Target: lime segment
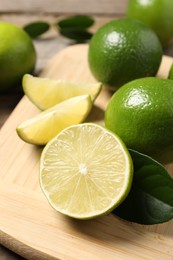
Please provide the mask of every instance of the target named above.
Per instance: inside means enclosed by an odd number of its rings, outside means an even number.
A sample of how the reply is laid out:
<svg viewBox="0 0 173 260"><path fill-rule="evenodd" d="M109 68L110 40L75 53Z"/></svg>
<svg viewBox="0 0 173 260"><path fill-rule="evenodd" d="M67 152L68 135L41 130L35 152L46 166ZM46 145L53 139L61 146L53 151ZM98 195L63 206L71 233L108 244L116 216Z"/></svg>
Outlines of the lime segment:
<svg viewBox="0 0 173 260"><path fill-rule="evenodd" d="M53 80L46 78L41 78L32 76L28 74L27 74L23 77L23 81L22 83L24 92L29 99L39 108L43 110L47 109L63 101L76 96L83 95L87 94L90 95L92 100L94 101L100 92L101 88L101 83L81 84L77 84L65 81L59 80Z"/></svg>
<svg viewBox="0 0 173 260"><path fill-rule="evenodd" d="M44 145L54 137L62 130L68 126L79 123L83 122L89 113L92 107L92 103L91 99L89 95L84 95L69 99L54 106L42 112L33 118L26 121L17 127L17 132L21 139L29 143L40 145Z"/></svg>
<svg viewBox="0 0 173 260"><path fill-rule="evenodd" d="M93 123L84 123L71 126L62 131L53 139L47 144L42 153L40 165L40 181L41 187L44 193L52 207L59 212L71 217L79 219L87 219L92 218L109 213L123 201L127 195L131 187L133 167L130 155L127 149L119 137L113 134L102 127Z"/></svg>

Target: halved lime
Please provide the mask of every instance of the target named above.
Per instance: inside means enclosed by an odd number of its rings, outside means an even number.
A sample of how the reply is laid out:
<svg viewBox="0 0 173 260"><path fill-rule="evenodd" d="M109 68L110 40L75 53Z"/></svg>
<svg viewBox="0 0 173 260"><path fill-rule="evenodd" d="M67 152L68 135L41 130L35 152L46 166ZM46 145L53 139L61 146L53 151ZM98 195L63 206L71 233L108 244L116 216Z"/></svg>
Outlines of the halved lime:
<svg viewBox="0 0 173 260"><path fill-rule="evenodd" d="M92 218L109 213L123 201L131 188L133 172L133 166L131 158L126 147L119 137L107 130L105 128L93 123L84 123L71 126L62 131L53 139L47 144L42 153L40 163L40 181L41 187L50 204L54 209L63 214L78 219L87 219Z"/></svg>
<svg viewBox="0 0 173 260"><path fill-rule="evenodd" d="M24 75L22 83L24 92L29 99L39 108L43 110L47 109L67 99L77 96L87 94L91 96L92 101L94 101L100 92L101 88L101 83L81 84L77 84L65 81L59 80L53 80L46 78L35 77L28 74L27 74L25 75Z"/></svg>
<svg viewBox="0 0 173 260"><path fill-rule="evenodd" d="M91 109L93 104L89 95L81 95L83 96L78 96L67 100L56 105L42 112L33 118L26 121L17 127L17 132L21 139L29 143L40 145L44 145L54 137L62 130L67 127L71 125L76 124L83 122L89 113Z"/></svg>

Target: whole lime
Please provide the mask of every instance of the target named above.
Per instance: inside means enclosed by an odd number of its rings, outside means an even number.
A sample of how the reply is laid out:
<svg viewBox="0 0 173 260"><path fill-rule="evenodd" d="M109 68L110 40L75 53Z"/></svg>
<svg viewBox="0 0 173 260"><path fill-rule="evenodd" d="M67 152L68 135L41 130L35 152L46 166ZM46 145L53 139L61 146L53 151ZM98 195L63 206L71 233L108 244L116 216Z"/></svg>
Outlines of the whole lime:
<svg viewBox="0 0 173 260"><path fill-rule="evenodd" d="M92 73L97 80L109 86L113 89L115 89L128 82L134 79L143 77L148 76L154 76L157 72L161 61L162 53L162 48L157 36L150 28L143 23L139 21L132 19L118 19L110 22L101 27L94 35L91 40L89 46L88 59L90 68Z"/></svg>
<svg viewBox="0 0 173 260"><path fill-rule="evenodd" d="M114 93L108 104L105 114L105 124L108 129L119 135L126 145L127 147L138 151L148 155L163 163L167 163L173 161L173 81L168 79L164 79L152 77L143 78L132 81L126 84Z"/></svg>
<svg viewBox="0 0 173 260"><path fill-rule="evenodd" d="M29 36L20 28L13 24L4 22L0 22L0 92L8 91L17 86L21 83L22 78L25 73L31 73L34 69L36 61L36 54L34 46Z"/></svg>
<svg viewBox="0 0 173 260"><path fill-rule="evenodd" d="M173 39L173 1L171 0L129 0L128 2L127 11L127 15L128 17L138 19L142 21L152 28L155 31L159 38L163 46L169 44L170 40Z"/></svg>

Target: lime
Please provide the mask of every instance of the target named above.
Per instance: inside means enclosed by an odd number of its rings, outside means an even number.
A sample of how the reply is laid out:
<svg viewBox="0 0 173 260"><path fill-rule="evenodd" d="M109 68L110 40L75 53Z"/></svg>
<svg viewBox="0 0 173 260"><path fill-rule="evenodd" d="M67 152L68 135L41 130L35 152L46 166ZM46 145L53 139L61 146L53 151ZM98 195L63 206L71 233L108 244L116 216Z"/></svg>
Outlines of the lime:
<svg viewBox="0 0 173 260"><path fill-rule="evenodd" d="M173 64L172 64L170 69L169 72L168 78L173 80Z"/></svg>
<svg viewBox="0 0 173 260"><path fill-rule="evenodd" d="M62 130L68 126L79 123L83 122L89 113L92 107L92 103L91 99L89 95L81 95L83 96L78 96L67 100L56 105L48 109L43 112L19 125L16 130L20 138L27 142L32 144L43 145L45 144L58 134Z"/></svg>
<svg viewBox="0 0 173 260"><path fill-rule="evenodd" d="M91 40L89 47L89 52L88 56L89 64L91 71L97 80L111 87L115 90L118 86L119 87L125 83L137 78L148 76L154 76L157 72L161 61L162 55L162 50L161 45L155 33L147 26L143 23L139 21L132 19L117 19L119 20L114 20L101 27L95 34Z"/></svg>
<svg viewBox="0 0 173 260"><path fill-rule="evenodd" d="M0 91L3 92L16 87L21 84L22 78L25 73L30 73L34 70L36 59L36 54L34 46L29 36L20 28L12 24L4 22L0 22Z"/></svg>
<svg viewBox="0 0 173 260"><path fill-rule="evenodd" d="M105 114L105 124L108 129L119 135L127 146L127 147L138 151L148 155L163 163L167 163L173 161L173 88L173 80L150 77L146 78L138 79L128 83L123 86L113 95L108 104Z"/></svg>
<svg viewBox="0 0 173 260"><path fill-rule="evenodd" d="M119 137L108 131L104 128L98 125L91 123L85 123L68 127L61 132L52 140L47 144L42 153L40 165L40 182L43 192L54 209L68 216L79 219L87 219L92 218L109 213L123 201L127 195L131 187L133 171L133 167L131 158L127 149Z"/></svg>
<svg viewBox="0 0 173 260"><path fill-rule="evenodd" d="M128 3L127 11L127 15L128 17L138 19L142 21L153 29L158 36L163 46L169 44L170 40L173 39L173 1L171 0L129 0Z"/></svg>
<svg viewBox="0 0 173 260"><path fill-rule="evenodd" d="M81 95L88 94L90 95L92 100L94 101L100 92L101 88L101 83L94 83L78 84L70 82L59 80L53 80L46 78L41 78L32 76L28 74L27 74L23 76L22 86L23 84L23 89L28 98L39 108L43 110L51 107L67 99L77 96Z"/></svg>

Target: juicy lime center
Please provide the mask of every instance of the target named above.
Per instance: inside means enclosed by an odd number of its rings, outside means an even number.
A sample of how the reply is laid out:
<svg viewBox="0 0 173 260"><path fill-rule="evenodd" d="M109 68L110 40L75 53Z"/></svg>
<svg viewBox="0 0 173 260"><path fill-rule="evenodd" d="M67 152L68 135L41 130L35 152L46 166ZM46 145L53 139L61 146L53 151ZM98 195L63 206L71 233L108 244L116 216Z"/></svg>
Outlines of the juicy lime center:
<svg viewBox="0 0 173 260"><path fill-rule="evenodd" d="M82 175L86 175L88 172L87 166L83 163L79 165L79 171Z"/></svg>

